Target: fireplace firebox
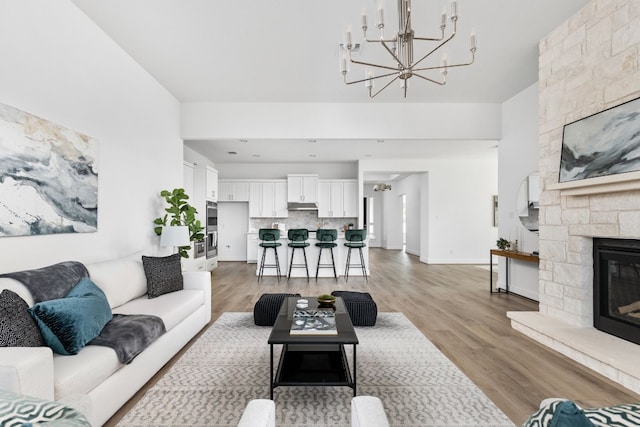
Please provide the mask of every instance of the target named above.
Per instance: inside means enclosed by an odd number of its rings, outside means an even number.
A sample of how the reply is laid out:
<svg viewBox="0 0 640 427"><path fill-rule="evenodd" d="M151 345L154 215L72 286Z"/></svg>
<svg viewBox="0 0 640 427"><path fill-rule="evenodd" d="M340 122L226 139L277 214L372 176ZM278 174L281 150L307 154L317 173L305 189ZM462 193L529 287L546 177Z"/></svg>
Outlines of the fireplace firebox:
<svg viewBox="0 0 640 427"><path fill-rule="evenodd" d="M594 276L594 287L593 291L594 299L594 328L640 345L640 240L595 238L593 242Z"/></svg>

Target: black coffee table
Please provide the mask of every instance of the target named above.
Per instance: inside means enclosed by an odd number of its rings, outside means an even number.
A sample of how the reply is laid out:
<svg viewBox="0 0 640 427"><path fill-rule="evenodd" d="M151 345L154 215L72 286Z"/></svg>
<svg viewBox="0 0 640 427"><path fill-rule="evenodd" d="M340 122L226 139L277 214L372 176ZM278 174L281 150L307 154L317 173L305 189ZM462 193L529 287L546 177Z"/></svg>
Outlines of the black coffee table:
<svg viewBox="0 0 640 427"><path fill-rule="evenodd" d="M356 347L358 340L348 313L341 298L337 298L335 305L335 319L337 334L333 335L291 335L290 331L296 306L296 301L301 297L288 297L283 303L279 312L268 341L270 345L270 397L273 401L274 388L280 386L347 386L353 389L353 395L356 396ZM283 348L277 370L274 378L274 348L275 344L282 344ZM345 351L344 345L353 345L353 366L351 371ZM317 307L316 297L303 297L308 300L312 309Z"/></svg>

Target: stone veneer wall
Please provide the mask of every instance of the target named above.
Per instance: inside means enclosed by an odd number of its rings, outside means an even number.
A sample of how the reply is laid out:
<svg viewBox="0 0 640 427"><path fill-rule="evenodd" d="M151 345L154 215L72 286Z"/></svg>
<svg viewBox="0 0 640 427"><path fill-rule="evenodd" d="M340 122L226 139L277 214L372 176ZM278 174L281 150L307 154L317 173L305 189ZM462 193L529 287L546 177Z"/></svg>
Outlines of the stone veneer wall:
<svg viewBox="0 0 640 427"><path fill-rule="evenodd" d="M592 326L592 237L640 238L640 190L582 196L564 196L557 190L548 190L549 185L558 182L563 125L574 121L640 96L640 1L616 0L594 0L540 42L539 72L540 172L544 188L540 201L540 233L539 310L541 314L581 327Z"/></svg>

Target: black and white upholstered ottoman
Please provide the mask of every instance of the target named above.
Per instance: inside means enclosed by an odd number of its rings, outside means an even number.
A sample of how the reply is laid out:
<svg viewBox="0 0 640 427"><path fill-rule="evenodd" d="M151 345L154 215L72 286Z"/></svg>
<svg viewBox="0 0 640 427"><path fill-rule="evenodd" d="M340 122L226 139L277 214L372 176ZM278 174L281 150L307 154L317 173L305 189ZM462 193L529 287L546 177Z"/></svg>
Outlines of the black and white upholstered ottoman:
<svg viewBox="0 0 640 427"><path fill-rule="evenodd" d="M351 319L353 326L374 326L377 318L377 306L370 294L365 292L345 291L333 291L332 295L342 298Z"/></svg>
<svg viewBox="0 0 640 427"><path fill-rule="evenodd" d="M254 323L259 326L273 326L274 324L282 304L287 297L300 297L300 294L282 293L266 293L261 295L259 299L254 306Z"/></svg>

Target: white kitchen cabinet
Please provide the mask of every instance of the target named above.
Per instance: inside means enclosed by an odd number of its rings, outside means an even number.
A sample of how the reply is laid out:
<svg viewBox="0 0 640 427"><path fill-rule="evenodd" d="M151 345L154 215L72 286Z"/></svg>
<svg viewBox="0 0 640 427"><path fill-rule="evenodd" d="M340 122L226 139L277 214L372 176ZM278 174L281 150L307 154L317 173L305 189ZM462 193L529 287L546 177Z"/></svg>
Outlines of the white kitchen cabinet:
<svg viewBox="0 0 640 427"><path fill-rule="evenodd" d="M343 216L347 218L358 218L358 206L359 202L357 180L345 180L343 183L343 189L342 193L343 197Z"/></svg>
<svg viewBox="0 0 640 427"><path fill-rule="evenodd" d="M318 202L318 175L301 174L287 175L287 202L298 202L313 203Z"/></svg>
<svg viewBox="0 0 640 427"><path fill-rule="evenodd" d="M258 233L247 233L247 256L246 254L247 263L257 263L257 258L259 243Z"/></svg>
<svg viewBox="0 0 640 427"><path fill-rule="evenodd" d="M283 180L269 180L267 181L261 181L251 182L249 188L249 216L252 218L279 218L288 217L287 202L286 195L287 197L287 183Z"/></svg>
<svg viewBox="0 0 640 427"><path fill-rule="evenodd" d="M357 184L355 180L320 180L318 186L318 218L350 218L357 217Z"/></svg>
<svg viewBox="0 0 640 427"><path fill-rule="evenodd" d="M206 199L213 201L218 201L218 171L208 166L206 168Z"/></svg>
<svg viewBox="0 0 640 427"><path fill-rule="evenodd" d="M249 182L245 181L228 180L224 180L220 179L218 183L218 201L230 201L245 202L249 201Z"/></svg>
<svg viewBox="0 0 640 427"><path fill-rule="evenodd" d="M183 164L183 187L186 194L193 198L194 196L194 187L195 165L192 163L184 161ZM190 204L193 203L190 199Z"/></svg>

